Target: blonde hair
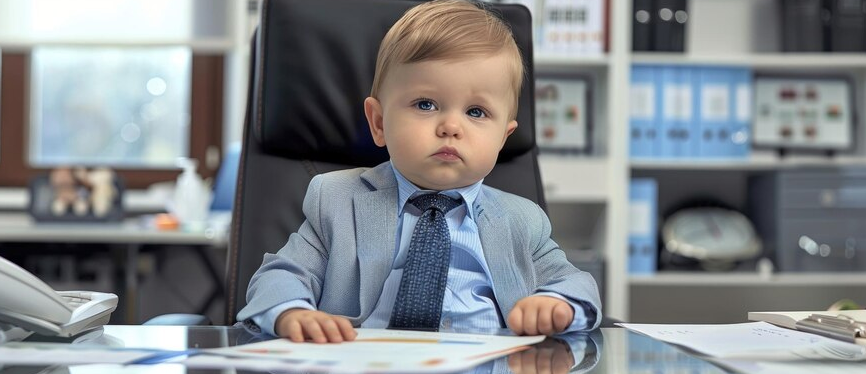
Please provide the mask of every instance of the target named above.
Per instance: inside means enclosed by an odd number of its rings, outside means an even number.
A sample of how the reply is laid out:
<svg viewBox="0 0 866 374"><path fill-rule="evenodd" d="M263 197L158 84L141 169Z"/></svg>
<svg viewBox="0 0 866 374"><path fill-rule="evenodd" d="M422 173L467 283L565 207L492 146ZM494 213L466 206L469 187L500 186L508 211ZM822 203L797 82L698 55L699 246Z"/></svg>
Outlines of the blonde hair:
<svg viewBox="0 0 866 374"><path fill-rule="evenodd" d="M390 68L395 65L434 60L447 60L483 56L490 56L503 52L510 54L512 84L514 99L514 104L510 114L512 120L516 117L519 94L523 83L524 67L520 52L509 27L500 18L484 9L483 5L463 0L435 0L418 5L408 10L391 28L385 36L379 48L371 96L378 99L382 85Z"/></svg>

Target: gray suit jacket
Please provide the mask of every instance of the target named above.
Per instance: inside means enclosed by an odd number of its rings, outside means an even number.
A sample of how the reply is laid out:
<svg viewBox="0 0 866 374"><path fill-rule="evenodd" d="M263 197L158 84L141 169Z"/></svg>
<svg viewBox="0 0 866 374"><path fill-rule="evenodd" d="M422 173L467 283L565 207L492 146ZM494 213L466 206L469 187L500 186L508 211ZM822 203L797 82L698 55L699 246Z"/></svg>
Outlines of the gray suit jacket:
<svg viewBox="0 0 866 374"><path fill-rule="evenodd" d="M276 254L265 254L262 266L252 277L247 293L247 305L238 313L238 320L246 320L284 302L301 299L325 312L346 317L357 327L373 312L390 270L396 247L397 206L398 190L396 178L389 162L371 169L363 168L338 171L319 175L311 180L303 205L306 220ZM484 185L474 207L483 251L490 270L496 298L501 314L505 320L517 301L540 291L554 292L586 306L593 329L601 323L600 301L596 281L587 273L579 270L567 261L564 253L550 237L551 228L547 216L538 205L526 199Z"/></svg>

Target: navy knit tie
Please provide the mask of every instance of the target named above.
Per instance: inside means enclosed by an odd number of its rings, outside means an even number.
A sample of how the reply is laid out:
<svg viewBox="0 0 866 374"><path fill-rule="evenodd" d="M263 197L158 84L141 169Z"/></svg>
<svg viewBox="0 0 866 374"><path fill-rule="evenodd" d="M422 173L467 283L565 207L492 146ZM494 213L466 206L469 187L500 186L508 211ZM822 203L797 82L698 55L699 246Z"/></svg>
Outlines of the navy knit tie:
<svg viewBox="0 0 866 374"><path fill-rule="evenodd" d="M460 205L460 202L441 194L432 193L418 196L408 202L423 211L415 227L409 246L408 254L388 328L438 331L451 254L451 242L445 216L448 211Z"/></svg>

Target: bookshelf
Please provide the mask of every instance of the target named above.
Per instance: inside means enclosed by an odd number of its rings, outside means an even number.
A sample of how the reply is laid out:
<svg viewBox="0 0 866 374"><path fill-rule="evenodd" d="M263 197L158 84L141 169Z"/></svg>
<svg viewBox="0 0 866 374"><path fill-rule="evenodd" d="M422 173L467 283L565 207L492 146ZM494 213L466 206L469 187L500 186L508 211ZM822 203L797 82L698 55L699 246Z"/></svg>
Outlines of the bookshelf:
<svg viewBox="0 0 866 374"><path fill-rule="evenodd" d="M700 307L686 308L684 313L692 313L690 321L703 323L745 321L745 310L772 306L796 308L824 308L840 298L861 295L866 291L866 281L859 273L775 273L768 277L759 276L752 263L733 272L660 272L645 277L628 274L628 183L631 177L650 177L659 180L659 212L674 205L678 196L698 191L741 208L747 203L747 179L752 175L805 168L866 167L866 131L862 131L866 110L862 91L866 83L866 53L781 53L778 0L686 0L690 15L686 28L686 53L631 52L632 0L609 0L608 23L609 41L607 53L597 56L566 56L541 53L535 56L536 76L548 73L569 73L589 75L593 78L594 149L591 155L567 156L542 154L539 159L555 236L565 251L574 251L578 244L598 250L606 262L603 301L606 315L635 322L680 322L664 319L663 313L649 311L655 309L669 311L683 304L716 305L720 299L731 300L732 305L720 308ZM784 72L820 75L840 74L852 77L856 114L855 147L830 158L817 154L790 154L782 157L775 151L753 149L749 158L732 160L666 159L630 159L628 150L630 68L634 64L748 67L756 74ZM575 223L593 228L575 228L589 239L557 238L575 227Z"/></svg>
<svg viewBox="0 0 866 374"><path fill-rule="evenodd" d="M841 53L837 54L819 53L751 53L717 54L645 53L636 53L631 56L632 63L680 65L713 65L742 66L765 69L786 69L790 68L805 69L814 69L818 68L822 70L831 69L866 69L866 55L854 53Z"/></svg>
<svg viewBox="0 0 866 374"><path fill-rule="evenodd" d="M637 285L645 287L656 287L663 288L672 286L708 288L715 287L730 287L735 286L739 287L758 286L772 287L833 286L866 286L866 278L859 274L826 272L806 273L777 273L766 277L755 273L720 273L712 274L681 272L669 272L650 276L629 276L629 285Z"/></svg>

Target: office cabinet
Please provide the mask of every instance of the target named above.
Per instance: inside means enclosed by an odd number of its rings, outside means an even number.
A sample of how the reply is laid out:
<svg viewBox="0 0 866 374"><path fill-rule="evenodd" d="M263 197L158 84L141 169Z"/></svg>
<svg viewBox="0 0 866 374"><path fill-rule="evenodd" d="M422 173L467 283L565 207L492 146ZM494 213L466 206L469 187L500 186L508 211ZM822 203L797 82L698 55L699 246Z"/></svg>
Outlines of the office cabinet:
<svg viewBox="0 0 866 374"><path fill-rule="evenodd" d="M831 168L866 167L866 131L862 130L864 112L863 89L866 85L866 53L783 52L781 6L779 0L688 0L686 6L688 12L683 53L632 51L633 0L609 0L606 21L609 41L606 52L600 55L568 55L535 53L535 73L578 74L593 78L593 153L577 155L541 154L540 161L555 235L577 232L580 239L561 240L566 251L596 250L605 261L603 301L606 315L637 322L648 320L664 323L648 311L657 306L654 301L666 300L684 286L691 290L683 303L702 304L718 302L715 296L749 288L753 300L766 299L779 289L820 278L810 289L817 295L823 290L866 290L866 282L852 282L852 272L838 272L836 268L814 268L811 272L789 273L782 267L768 276L757 275L755 261L741 264L734 272L659 272L649 275L629 275L627 270L628 256L628 183L631 177L654 178L658 183L658 212L660 216L688 198L711 198L744 211L749 211L749 182L752 178L784 171L795 171L807 168ZM754 74L787 73L815 76L844 75L854 82L854 109L857 114L852 149L828 154L821 152L779 152L773 149L753 148L749 156L734 160L701 160L693 158L634 160L629 157L629 112L631 69L632 64L664 66L749 68ZM706 316L704 322L746 320L745 310L762 304L744 302L741 309L731 308ZM811 308L826 308L824 299L815 296ZM837 236L829 230L824 235ZM769 247L770 255L777 249Z"/></svg>

